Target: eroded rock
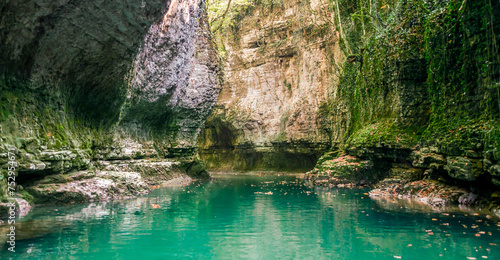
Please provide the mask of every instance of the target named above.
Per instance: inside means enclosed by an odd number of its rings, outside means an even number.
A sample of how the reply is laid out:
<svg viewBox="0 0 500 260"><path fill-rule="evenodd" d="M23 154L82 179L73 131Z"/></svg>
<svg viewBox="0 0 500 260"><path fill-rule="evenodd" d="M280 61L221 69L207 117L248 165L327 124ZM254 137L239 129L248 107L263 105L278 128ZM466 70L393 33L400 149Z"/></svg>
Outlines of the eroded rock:
<svg viewBox="0 0 500 260"><path fill-rule="evenodd" d="M317 185L334 185L332 186L351 184L367 184L374 180L377 176L369 173L373 168L373 162L369 160L364 160L348 155L342 155L338 157L330 159L319 159L323 162L305 175L305 179L312 182Z"/></svg>
<svg viewBox="0 0 500 260"><path fill-rule="evenodd" d="M469 205L475 202L471 199L465 199L470 197L470 193L466 190L457 187L444 184L437 181L431 180L425 181L421 180L419 181L411 182L406 184L386 182L377 183L377 188L369 192L370 196L376 197L385 196L403 198L408 198L428 204L434 207L441 207L452 204L463 203Z"/></svg>
<svg viewBox="0 0 500 260"><path fill-rule="evenodd" d="M134 172L97 172L95 177L89 179L77 180L64 183L58 183L38 184L31 187L27 190L35 197L36 203L59 203L84 202L98 200L108 200L134 196L140 194L149 192L148 186L142 179L141 174Z"/></svg>
<svg viewBox="0 0 500 260"><path fill-rule="evenodd" d="M469 181L473 181L477 180L480 176L484 174L482 160L478 159L470 159L466 157L455 156L455 157L449 156L451 157L447 157L447 165L444 167L445 169L451 177L461 180Z"/></svg>
<svg viewBox="0 0 500 260"><path fill-rule="evenodd" d="M413 159L412 165L415 167L422 168L428 168L438 170L442 170L446 164L447 161L443 155L432 153L428 153L416 151L415 151L410 155Z"/></svg>

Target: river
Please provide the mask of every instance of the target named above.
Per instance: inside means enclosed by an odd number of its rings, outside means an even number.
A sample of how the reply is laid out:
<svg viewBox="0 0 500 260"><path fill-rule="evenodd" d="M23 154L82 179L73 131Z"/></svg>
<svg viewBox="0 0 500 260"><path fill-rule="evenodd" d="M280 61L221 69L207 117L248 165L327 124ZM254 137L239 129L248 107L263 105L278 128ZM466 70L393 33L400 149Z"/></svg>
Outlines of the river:
<svg viewBox="0 0 500 260"><path fill-rule="evenodd" d="M500 259L500 227L499 220L461 211L433 211L418 203L404 203L398 200L372 200L363 189L331 189L307 186L299 179L292 175L258 175L218 174L213 180L194 182L190 186L158 188L147 195L128 200L70 205L37 207L24 218L18 231L15 253L9 252L5 246L0 251L0 259L241 259L453 259Z"/></svg>

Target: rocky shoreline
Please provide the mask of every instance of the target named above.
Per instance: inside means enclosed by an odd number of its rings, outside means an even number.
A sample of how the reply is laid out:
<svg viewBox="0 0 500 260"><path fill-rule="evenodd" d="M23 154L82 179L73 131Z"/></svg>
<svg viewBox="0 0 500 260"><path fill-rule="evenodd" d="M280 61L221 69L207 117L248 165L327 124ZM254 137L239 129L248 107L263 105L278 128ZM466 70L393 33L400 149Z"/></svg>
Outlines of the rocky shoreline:
<svg viewBox="0 0 500 260"><path fill-rule="evenodd" d="M131 198L141 194L149 193L151 189L161 186L176 185L189 182L194 178L209 178L204 165L197 155L187 154L173 158L161 158L151 144L133 142L129 140L115 140L118 145L92 150L67 149L51 150L30 139L24 140L20 148L10 148L15 156L16 172L15 192L9 196L3 197L0 203L0 219L6 219L14 202L17 216L21 217L27 214L32 206L44 204L69 204L86 202L114 200ZM0 146L0 166L7 168L8 160L7 146ZM7 190L7 182L1 182L3 191Z"/></svg>
<svg viewBox="0 0 500 260"><path fill-rule="evenodd" d="M497 181L498 154L496 150L482 153L466 149L467 155L459 156L442 153L435 147L416 149L384 149L380 146L379 149L359 148L352 148L345 151L331 152L324 155L314 169L305 174L304 180L311 185L334 187L371 187L369 194L373 199L388 198L408 199L428 205L433 208L442 208L455 205L462 207L469 207L484 211L500 217L500 194ZM466 156L484 154L484 158L471 157Z"/></svg>

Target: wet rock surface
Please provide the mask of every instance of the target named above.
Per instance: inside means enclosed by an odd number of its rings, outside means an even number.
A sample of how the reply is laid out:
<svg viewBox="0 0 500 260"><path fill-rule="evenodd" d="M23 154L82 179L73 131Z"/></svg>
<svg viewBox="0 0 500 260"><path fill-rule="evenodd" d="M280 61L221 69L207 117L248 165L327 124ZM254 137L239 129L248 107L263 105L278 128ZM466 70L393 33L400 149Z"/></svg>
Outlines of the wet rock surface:
<svg viewBox="0 0 500 260"><path fill-rule="evenodd" d="M468 191L454 186L444 184L437 181L426 181L422 180L403 184L404 183L392 182L384 180L377 184L375 189L369 192L370 196L394 196L400 198L410 198L430 205L436 207L443 207L447 205L454 204L474 205L476 201L477 195L474 195Z"/></svg>
<svg viewBox="0 0 500 260"><path fill-rule="evenodd" d="M130 197L143 193L147 193L149 189L139 173L131 172L96 172L92 178L72 181L64 183L37 184L27 189L34 196L37 203L56 203L85 202L97 200L106 200Z"/></svg>
<svg viewBox="0 0 500 260"><path fill-rule="evenodd" d="M72 225L69 221L48 219L32 219L34 220L22 221L17 221L13 226L16 232L16 240L24 240L33 239L45 236L52 233L56 233ZM8 236L4 235L0 237L0 249L4 250L3 249L8 246L7 242ZM0 232L3 234L8 234L11 227L11 225L0 225Z"/></svg>
<svg viewBox="0 0 500 260"><path fill-rule="evenodd" d="M370 147L356 146L346 149L347 154L331 153L324 155L314 170L306 174L305 179L311 184L335 187L355 187L370 183L373 189L369 193L372 198L389 197L414 200L435 207L441 207L453 205L476 207L497 213L500 208L500 200L498 194L497 172L498 168L497 161L492 152L474 152L465 148L460 148L454 156L444 152L444 150L436 146L413 147L413 152L410 148L406 149L385 147L381 145L377 147ZM358 171L361 165L370 165L375 168L382 166L381 171L375 172L368 170L366 174L372 177L371 182L366 182L366 177Z"/></svg>

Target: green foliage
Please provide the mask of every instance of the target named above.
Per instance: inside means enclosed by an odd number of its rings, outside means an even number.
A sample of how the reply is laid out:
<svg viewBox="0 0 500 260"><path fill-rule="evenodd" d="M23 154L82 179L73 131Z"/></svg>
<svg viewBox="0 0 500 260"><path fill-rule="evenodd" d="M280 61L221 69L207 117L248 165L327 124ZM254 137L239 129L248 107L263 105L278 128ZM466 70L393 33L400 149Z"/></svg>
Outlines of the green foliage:
<svg viewBox="0 0 500 260"><path fill-rule="evenodd" d="M428 73L427 84L432 104L431 121L443 121L451 114L455 114L457 118L472 119L476 118L489 119L498 119L500 114L500 51L496 39L500 32L499 22L494 20L500 16L500 3L487 1L450 1L429 14L425 29L425 54L428 65Z"/></svg>
<svg viewBox="0 0 500 260"><path fill-rule="evenodd" d="M421 136L423 131L422 127L414 127L416 128L398 126L389 120L385 120L367 126L357 131L350 136L347 142L351 145L358 147L362 146L373 147L380 145L401 148L412 148L421 140Z"/></svg>
<svg viewBox="0 0 500 260"><path fill-rule="evenodd" d="M290 92L292 90L292 86L290 82L289 84L286 80L286 78L283 82L283 83L287 88Z"/></svg>
<svg viewBox="0 0 500 260"><path fill-rule="evenodd" d="M346 138L356 133L350 140L370 140L370 138L362 138L363 132L375 123L394 121L389 128L383 127L385 133L387 129L408 129L407 134L422 132L425 127L424 138L433 138L439 130L453 131L464 125L475 125L479 121L484 122L488 121L492 130L498 128L500 113L500 53L497 42L497 37L500 33L500 2L481 1L445 0L424 1L420 0L396 0L366 1L329 0L329 10L336 14L331 20L340 35L340 43L347 60L340 65L341 69L336 102L343 102L348 107L349 121ZM399 111L411 100L397 99L402 97L401 93L420 93L429 96L419 105L422 110L420 122L404 122ZM409 81L414 81L414 89L410 90L400 89ZM330 108L321 110L335 113L334 104L330 103Z"/></svg>
<svg viewBox="0 0 500 260"><path fill-rule="evenodd" d="M212 31L217 28L220 27L223 32L229 28L237 26L237 22L242 19L242 14L245 14L248 9L252 4L254 0L208 0L206 5L207 9L210 26Z"/></svg>

